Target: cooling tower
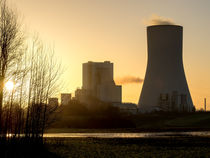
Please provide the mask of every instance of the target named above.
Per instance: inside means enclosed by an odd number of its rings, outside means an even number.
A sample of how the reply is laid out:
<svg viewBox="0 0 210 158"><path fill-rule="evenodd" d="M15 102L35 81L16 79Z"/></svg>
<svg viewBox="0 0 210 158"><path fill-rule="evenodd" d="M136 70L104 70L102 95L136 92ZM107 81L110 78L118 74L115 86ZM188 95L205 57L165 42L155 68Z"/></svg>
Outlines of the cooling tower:
<svg viewBox="0 0 210 158"><path fill-rule="evenodd" d="M194 108L190 93L188 87L183 66L182 48L183 36L183 27L175 25L156 25L152 26L148 26L147 29L148 56L148 60L146 73L138 105L141 112L161 111L192 111Z"/></svg>

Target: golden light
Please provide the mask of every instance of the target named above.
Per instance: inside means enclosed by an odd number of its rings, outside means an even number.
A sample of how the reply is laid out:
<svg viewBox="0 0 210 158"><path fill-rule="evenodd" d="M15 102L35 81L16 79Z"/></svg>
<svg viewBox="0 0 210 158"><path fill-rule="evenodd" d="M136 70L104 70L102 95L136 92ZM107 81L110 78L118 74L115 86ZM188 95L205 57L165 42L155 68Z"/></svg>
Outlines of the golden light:
<svg viewBox="0 0 210 158"><path fill-rule="evenodd" d="M14 83L11 81L7 81L9 82L6 82L5 86L8 91L12 91L14 87Z"/></svg>

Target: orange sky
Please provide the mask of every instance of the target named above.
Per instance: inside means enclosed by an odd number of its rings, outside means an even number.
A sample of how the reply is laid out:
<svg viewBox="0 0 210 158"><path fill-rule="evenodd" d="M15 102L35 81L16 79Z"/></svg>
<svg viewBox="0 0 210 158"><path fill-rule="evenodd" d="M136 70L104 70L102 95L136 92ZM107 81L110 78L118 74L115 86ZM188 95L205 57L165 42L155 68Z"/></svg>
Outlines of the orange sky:
<svg viewBox="0 0 210 158"><path fill-rule="evenodd" d="M63 64L66 69L63 78L67 85L64 92L73 92L77 87L81 87L82 81L82 63L89 61L102 61L109 60L114 62L114 74L115 78L129 75L144 78L146 68L147 58L146 29L143 21L154 14L171 19L184 27L184 66L188 83L194 103L199 110L203 105L203 98L207 96L207 106L210 110L210 104L208 104L208 98L210 101L210 74L209 70L210 66L210 47L209 43L210 39L210 23L209 19L210 11L208 7L210 5L210 1L206 0L197 1L197 0L134 0L44 0L9 0L12 5L16 7L18 11L23 18L23 22L28 32L38 32L44 41L55 46L56 55ZM137 103L142 86L142 84L128 84L123 86L123 101Z"/></svg>

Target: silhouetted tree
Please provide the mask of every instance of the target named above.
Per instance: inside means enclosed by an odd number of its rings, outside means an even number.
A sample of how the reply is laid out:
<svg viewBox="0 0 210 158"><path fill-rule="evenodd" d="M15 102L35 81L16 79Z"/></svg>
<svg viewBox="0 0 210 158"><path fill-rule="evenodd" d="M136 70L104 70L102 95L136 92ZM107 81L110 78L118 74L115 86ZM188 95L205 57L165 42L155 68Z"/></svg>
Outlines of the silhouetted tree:
<svg viewBox="0 0 210 158"><path fill-rule="evenodd" d="M25 133L27 137L36 137L43 136L44 130L51 114L55 111L57 107L53 107L48 105L48 98L49 98L56 93L59 88L59 86L58 81L60 77L62 72L61 69L61 65L55 60L54 55L54 51L53 49L45 48L42 42L37 37L33 39L32 44L30 64L29 79L29 85L28 104L26 120L26 126Z"/></svg>
<svg viewBox="0 0 210 158"><path fill-rule="evenodd" d="M58 82L62 72L61 66L54 57L54 49L47 48L38 37L32 38L31 43L29 37L28 39L27 46L25 41L24 34L21 30L21 26L19 22L17 14L12 9L8 7L6 0L0 0L0 133L1 137L8 139L7 134L12 134L19 137L24 133L26 137L32 138L42 137L45 129L49 122L52 122L51 115L56 109L57 107L48 106L48 98L57 93L60 86ZM11 79L15 82L15 86L11 92L4 91L4 83Z"/></svg>
<svg viewBox="0 0 210 158"><path fill-rule="evenodd" d="M2 115L3 95L3 87L6 76L7 78L8 69L14 65L16 60L15 59L20 56L20 52L19 49L23 43L24 39L24 37L20 29L20 23L18 22L18 18L16 13L11 9L7 6L7 4L6 0L1 0L0 3L0 134L2 130Z"/></svg>

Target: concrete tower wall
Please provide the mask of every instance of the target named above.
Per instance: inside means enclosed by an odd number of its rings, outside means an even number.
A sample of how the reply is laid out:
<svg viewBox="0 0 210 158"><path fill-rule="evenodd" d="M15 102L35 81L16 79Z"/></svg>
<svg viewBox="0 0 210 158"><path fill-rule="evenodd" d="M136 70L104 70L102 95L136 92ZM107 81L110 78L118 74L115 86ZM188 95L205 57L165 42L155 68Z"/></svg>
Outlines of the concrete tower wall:
<svg viewBox="0 0 210 158"><path fill-rule="evenodd" d="M171 25L156 25L147 27L147 32L148 54L148 60L146 73L144 83L142 89L139 102L139 107L141 111L145 111L149 112L155 110L160 110L161 106L163 105L163 109L167 110L172 110L174 109L180 111L184 110L189 111L193 110L193 105L191 97L185 76L183 65L182 51L183 35L183 29L181 26ZM163 100L165 105L161 104Z"/></svg>

